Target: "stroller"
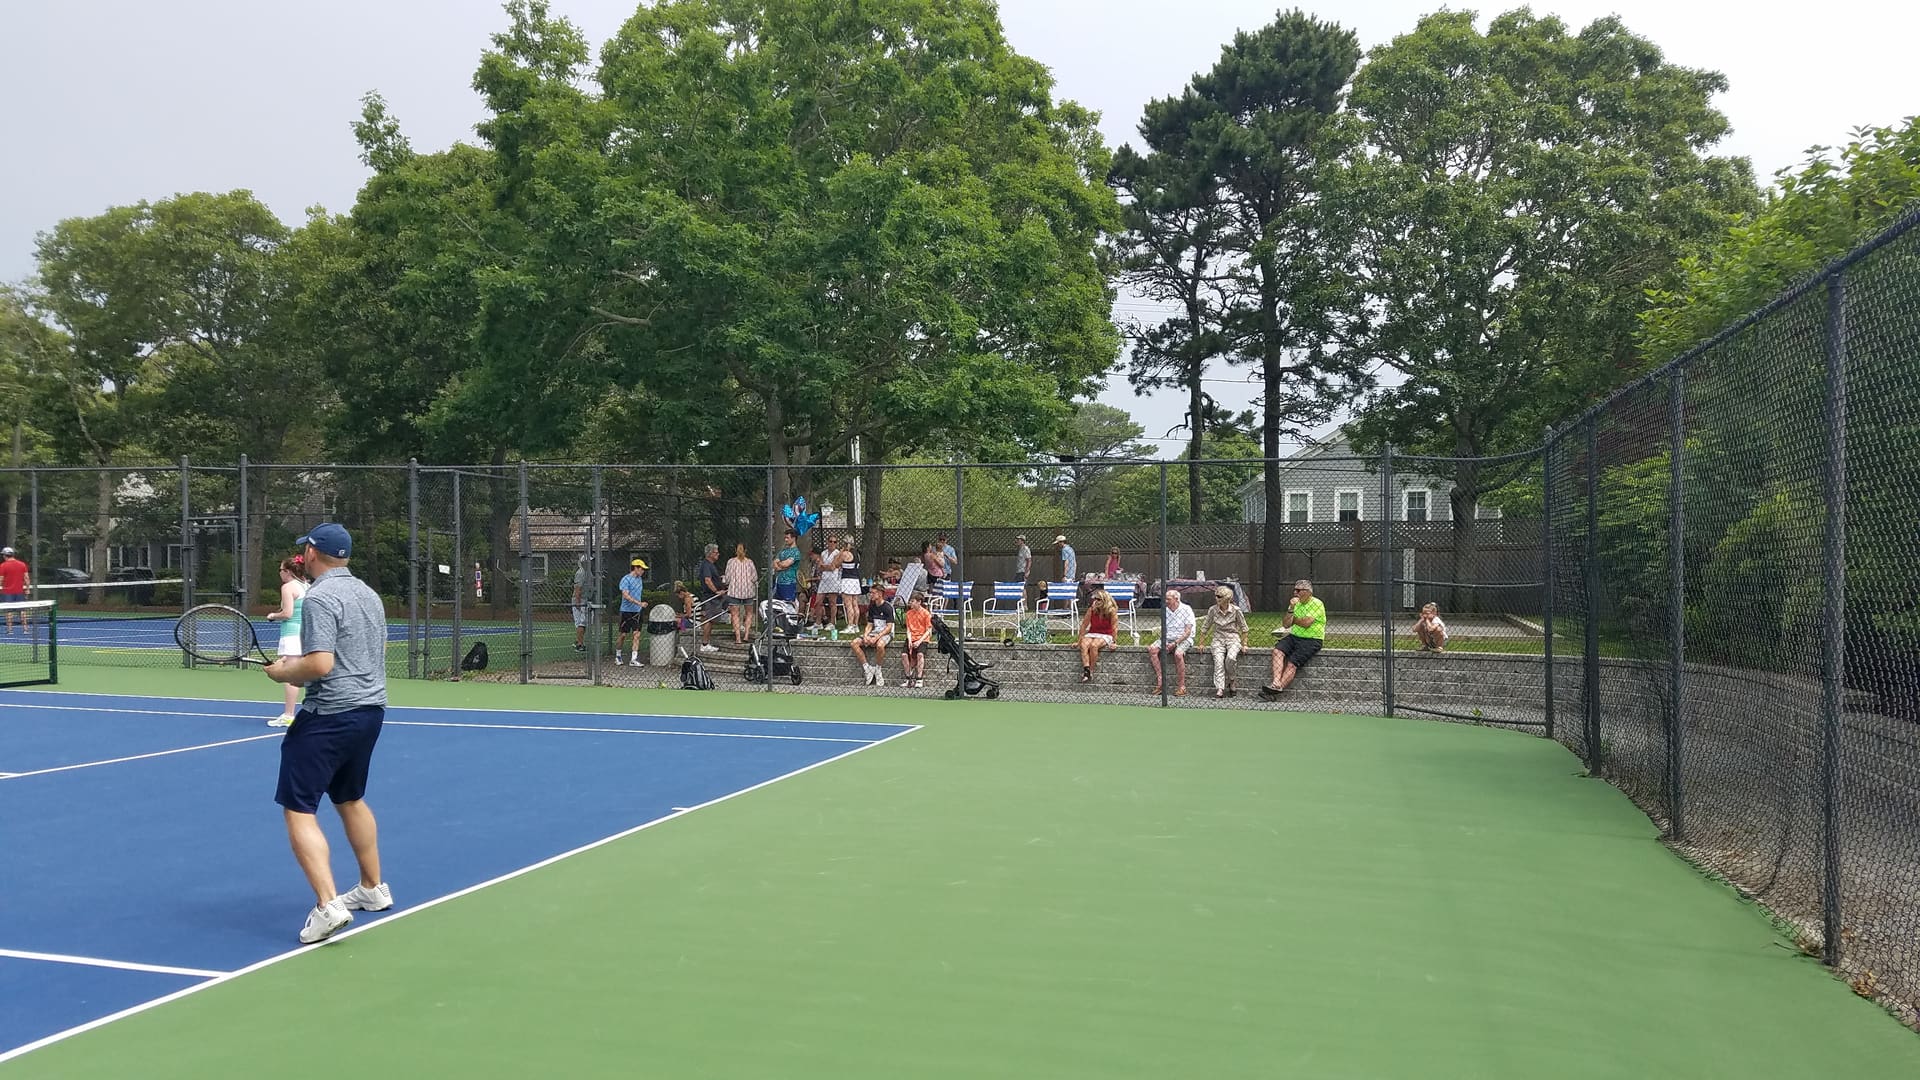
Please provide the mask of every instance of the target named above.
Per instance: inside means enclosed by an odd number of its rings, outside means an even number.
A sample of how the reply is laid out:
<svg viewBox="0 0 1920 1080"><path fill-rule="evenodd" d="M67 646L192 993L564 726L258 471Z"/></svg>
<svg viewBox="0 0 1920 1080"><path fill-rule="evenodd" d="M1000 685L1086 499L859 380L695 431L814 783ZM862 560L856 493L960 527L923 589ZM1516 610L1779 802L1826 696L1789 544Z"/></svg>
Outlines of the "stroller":
<svg viewBox="0 0 1920 1080"><path fill-rule="evenodd" d="M1001 688L1000 683L987 676L985 672L992 664L976 660L972 654L965 651L952 631L938 615L932 617L932 626L937 652L961 663L963 672L961 687L949 688L943 696L949 700L959 697L963 688L967 696L985 695L987 699L997 699Z"/></svg>
<svg viewBox="0 0 1920 1080"><path fill-rule="evenodd" d="M761 613L767 624L771 638L770 660L761 640L757 638L749 644L744 676L749 683L766 683L772 678L788 678L793 685L800 685L803 679L801 671L795 662L789 642L797 636L796 610L792 604L782 601L762 601Z"/></svg>

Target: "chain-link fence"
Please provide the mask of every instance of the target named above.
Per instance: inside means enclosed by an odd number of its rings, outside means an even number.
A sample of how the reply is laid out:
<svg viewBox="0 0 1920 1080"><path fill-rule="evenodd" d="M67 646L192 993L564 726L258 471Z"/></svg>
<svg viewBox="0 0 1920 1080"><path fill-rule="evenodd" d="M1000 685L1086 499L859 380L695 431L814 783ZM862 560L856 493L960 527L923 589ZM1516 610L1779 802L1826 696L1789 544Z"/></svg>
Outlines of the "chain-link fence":
<svg viewBox="0 0 1920 1080"><path fill-rule="evenodd" d="M1913 216L1681 359L1627 388L1547 440L1546 505L1555 735L1638 802L1682 852L1766 905L1808 950L1839 966L1855 987L1915 1022L1920 1016L1920 670L1920 567L1912 507L1920 500L1920 308L1920 215Z"/></svg>
<svg viewBox="0 0 1920 1080"><path fill-rule="evenodd" d="M170 619L195 601L237 602L262 616L278 602L279 568L294 538L320 521L343 521L355 535L353 570L387 601L391 677L677 687L684 658L700 658L719 687L770 692L1405 714L1534 730L1561 741L1638 803L1683 853L1758 899L1859 987L1912 1017L1920 1001L1920 539L1913 522L1920 495L1920 218L1911 218L1819 276L1516 455L1473 458L1361 452L1340 440L1274 460L1135 461L1064 458L1005 464L561 465L521 463L341 466L206 462L0 470L9 541L24 553L39 595L58 595L67 663L179 665Z"/></svg>

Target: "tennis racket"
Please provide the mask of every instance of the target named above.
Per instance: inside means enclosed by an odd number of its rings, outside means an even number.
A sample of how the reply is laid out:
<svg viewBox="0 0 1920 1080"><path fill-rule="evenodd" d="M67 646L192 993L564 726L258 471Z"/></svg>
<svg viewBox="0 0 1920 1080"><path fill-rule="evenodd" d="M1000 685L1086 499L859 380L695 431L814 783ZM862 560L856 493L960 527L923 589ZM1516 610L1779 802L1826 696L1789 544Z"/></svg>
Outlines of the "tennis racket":
<svg viewBox="0 0 1920 1080"><path fill-rule="evenodd" d="M241 663L264 666L275 662L261 647L251 619L246 613L226 605L206 604L191 609L181 616L175 627L175 638L181 649L194 659L211 664Z"/></svg>

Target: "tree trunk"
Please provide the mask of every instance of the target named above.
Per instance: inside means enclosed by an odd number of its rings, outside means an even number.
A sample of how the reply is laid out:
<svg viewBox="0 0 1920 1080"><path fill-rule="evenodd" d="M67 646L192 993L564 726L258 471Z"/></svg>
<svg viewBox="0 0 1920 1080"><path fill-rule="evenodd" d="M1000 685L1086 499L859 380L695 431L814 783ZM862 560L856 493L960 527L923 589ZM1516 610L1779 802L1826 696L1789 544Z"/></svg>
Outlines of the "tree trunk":
<svg viewBox="0 0 1920 1080"><path fill-rule="evenodd" d="M1473 459L1473 451L1464 440L1457 447L1457 456L1461 458L1454 466L1454 485L1450 494L1452 556L1452 582L1470 584L1477 581L1477 505L1481 482L1481 465ZM1451 610L1466 613L1480 601L1477 590L1455 586L1448 588L1448 605Z"/></svg>
<svg viewBox="0 0 1920 1080"><path fill-rule="evenodd" d="M247 504L239 509L242 518L241 527L245 530L247 558L241 570L243 597L249 606L255 601L260 586L262 565L272 556L264 548L270 495L269 486L275 470L250 470L248 476L248 491ZM281 558L271 558L276 567Z"/></svg>
<svg viewBox="0 0 1920 1080"><path fill-rule="evenodd" d="M766 398L767 411L768 461L772 468L770 502L777 507L792 496L792 472L789 460L783 412L777 393L769 393ZM775 512L766 523L766 551L770 553L780 549L783 529L781 516Z"/></svg>
<svg viewBox="0 0 1920 1080"><path fill-rule="evenodd" d="M1202 378L1205 364L1196 360L1189 368L1189 418L1191 434L1188 451L1188 524L1200 524L1202 520L1203 498L1201 478L1205 424Z"/></svg>
<svg viewBox="0 0 1920 1080"><path fill-rule="evenodd" d="M93 588L89 590L91 603L96 606L105 603L106 591L104 585L110 574L109 557L111 532L113 525L113 507L114 485L113 474L103 467L97 474L96 507L92 553ZM192 577L191 568L186 568L185 577Z"/></svg>
<svg viewBox="0 0 1920 1080"><path fill-rule="evenodd" d="M19 530L20 475L17 471L9 480L7 491L7 518L5 543L17 547L22 547ZM23 465L23 423L17 419L13 426L11 457L11 466L18 471Z"/></svg>
<svg viewBox="0 0 1920 1080"><path fill-rule="evenodd" d="M1263 486L1266 508L1261 567L1260 602L1262 610L1277 611L1283 607L1287 594L1282 591L1282 543L1286 511L1281 490L1278 464L1280 440L1280 400L1282 351L1277 320L1272 301L1263 295L1260 321L1263 386ZM1266 284L1272 280L1272 273L1262 268L1263 293L1267 291Z"/></svg>
<svg viewBox="0 0 1920 1080"><path fill-rule="evenodd" d="M882 459L881 447L876 439L872 447L873 464L867 466L858 474L857 482L863 485L862 520L856 524L860 531L862 565L870 575L876 578L884 574L884 527L882 521L881 505L884 470L877 462Z"/></svg>

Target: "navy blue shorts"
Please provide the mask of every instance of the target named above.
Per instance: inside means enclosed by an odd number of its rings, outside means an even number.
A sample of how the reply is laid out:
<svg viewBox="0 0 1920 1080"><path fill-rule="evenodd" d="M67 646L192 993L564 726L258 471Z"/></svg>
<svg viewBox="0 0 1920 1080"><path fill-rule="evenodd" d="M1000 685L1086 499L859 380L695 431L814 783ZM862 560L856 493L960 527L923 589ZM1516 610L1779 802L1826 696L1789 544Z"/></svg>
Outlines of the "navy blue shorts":
<svg viewBox="0 0 1920 1080"><path fill-rule="evenodd" d="M772 588L772 599L791 603L797 599L797 582L775 582Z"/></svg>
<svg viewBox="0 0 1920 1080"><path fill-rule="evenodd" d="M281 743L281 760L275 802L290 811L316 813L323 793L337 805L364 798L372 753L384 722L384 706L368 706L331 714L320 714L304 709L299 712Z"/></svg>

